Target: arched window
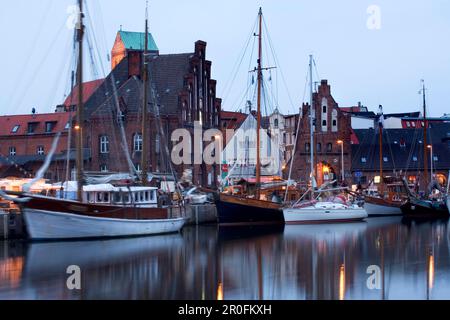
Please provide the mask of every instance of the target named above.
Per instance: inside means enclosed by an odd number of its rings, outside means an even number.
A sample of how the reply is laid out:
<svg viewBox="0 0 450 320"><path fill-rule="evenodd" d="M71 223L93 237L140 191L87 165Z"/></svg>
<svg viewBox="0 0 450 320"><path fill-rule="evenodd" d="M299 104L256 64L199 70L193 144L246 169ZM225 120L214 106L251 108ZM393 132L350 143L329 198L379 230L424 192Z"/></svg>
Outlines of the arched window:
<svg viewBox="0 0 450 320"><path fill-rule="evenodd" d="M109 140L108 136L104 135L102 136L100 136L100 153L107 154L105 153L109 153Z"/></svg>
<svg viewBox="0 0 450 320"><path fill-rule="evenodd" d="M327 146L327 152L332 152L332 143L328 143Z"/></svg>
<svg viewBox="0 0 450 320"><path fill-rule="evenodd" d="M277 128L278 128L279 124L279 122L277 118L274 120L274 127Z"/></svg>
<svg viewBox="0 0 450 320"><path fill-rule="evenodd" d="M133 150L136 151L142 151L143 147L143 142L142 135L140 133L136 133L133 137Z"/></svg>

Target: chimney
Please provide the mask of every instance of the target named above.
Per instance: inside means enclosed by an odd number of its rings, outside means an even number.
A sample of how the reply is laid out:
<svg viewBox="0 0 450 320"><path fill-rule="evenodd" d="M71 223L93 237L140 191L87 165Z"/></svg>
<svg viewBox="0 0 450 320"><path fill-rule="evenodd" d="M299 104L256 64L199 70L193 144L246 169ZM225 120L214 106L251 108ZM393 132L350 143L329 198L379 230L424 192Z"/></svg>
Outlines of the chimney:
<svg viewBox="0 0 450 320"><path fill-rule="evenodd" d="M134 76L141 77L142 71L143 70L142 65L142 59L143 53L139 51L129 51L128 54L128 76L130 77Z"/></svg>

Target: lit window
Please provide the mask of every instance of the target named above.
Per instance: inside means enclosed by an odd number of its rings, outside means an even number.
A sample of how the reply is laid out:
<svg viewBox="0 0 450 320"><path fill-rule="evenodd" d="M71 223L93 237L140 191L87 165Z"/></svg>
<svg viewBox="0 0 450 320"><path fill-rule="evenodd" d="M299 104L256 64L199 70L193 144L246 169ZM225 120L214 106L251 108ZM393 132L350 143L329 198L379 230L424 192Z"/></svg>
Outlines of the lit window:
<svg viewBox="0 0 450 320"><path fill-rule="evenodd" d="M361 160L362 163L366 163L367 161L366 157L362 157Z"/></svg>
<svg viewBox="0 0 450 320"><path fill-rule="evenodd" d="M433 160L436 161L438 161L438 156L433 156Z"/></svg>
<svg viewBox="0 0 450 320"><path fill-rule="evenodd" d="M100 137L100 153L109 153L109 140L108 136L105 135Z"/></svg>
<svg viewBox="0 0 450 320"><path fill-rule="evenodd" d="M107 166L105 164L101 164L103 165L100 165L100 171L103 172L108 172Z"/></svg>
<svg viewBox="0 0 450 320"><path fill-rule="evenodd" d="M407 120L406 125L408 128L411 126L411 123L408 121Z"/></svg>
<svg viewBox="0 0 450 320"><path fill-rule="evenodd" d="M142 151L143 147L143 140L142 135L137 133L137 134L134 135L133 140L133 150L136 151Z"/></svg>
<svg viewBox="0 0 450 320"><path fill-rule="evenodd" d="M417 161L418 160L417 156L413 156L413 161Z"/></svg>
<svg viewBox="0 0 450 320"><path fill-rule="evenodd" d="M12 128L11 132L13 133L17 133L19 128L20 128L20 125L16 125Z"/></svg>
<svg viewBox="0 0 450 320"><path fill-rule="evenodd" d="M40 155L44 155L44 147L42 146L38 146L37 149L37 154Z"/></svg>
<svg viewBox="0 0 450 320"><path fill-rule="evenodd" d="M70 127L70 122L67 122L65 126L65 130L68 130Z"/></svg>
<svg viewBox="0 0 450 320"><path fill-rule="evenodd" d="M412 127L415 127L416 126L416 122L411 122Z"/></svg>
<svg viewBox="0 0 450 320"><path fill-rule="evenodd" d="M16 154L16 148L14 147L9 147L9 155L11 156L15 156Z"/></svg>
<svg viewBox="0 0 450 320"><path fill-rule="evenodd" d="M388 162L388 157L383 157L383 161L386 162Z"/></svg>
<svg viewBox="0 0 450 320"><path fill-rule="evenodd" d="M141 168L141 164L140 163L136 163L135 166L136 170L138 173L142 172Z"/></svg>

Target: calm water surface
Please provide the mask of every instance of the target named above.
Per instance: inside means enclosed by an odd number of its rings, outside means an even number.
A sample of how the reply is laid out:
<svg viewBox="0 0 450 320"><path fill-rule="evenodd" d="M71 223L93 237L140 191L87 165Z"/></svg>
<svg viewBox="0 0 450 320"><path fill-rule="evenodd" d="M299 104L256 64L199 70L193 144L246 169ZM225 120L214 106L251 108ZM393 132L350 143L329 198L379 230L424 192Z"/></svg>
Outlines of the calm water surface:
<svg viewBox="0 0 450 320"><path fill-rule="evenodd" d="M0 299L361 299L450 299L450 251L448 221L407 222L400 217L386 218L371 218L364 222L345 224L282 226L278 228L268 227L251 228L243 227L235 228L212 226L188 227L180 234L127 239L73 242L28 243L21 241L0 242ZM68 290L66 284L68 275L65 269L70 265L78 265L81 269L81 290ZM380 271L368 281L376 286L378 278L378 288L369 289L367 285L369 266Z"/></svg>

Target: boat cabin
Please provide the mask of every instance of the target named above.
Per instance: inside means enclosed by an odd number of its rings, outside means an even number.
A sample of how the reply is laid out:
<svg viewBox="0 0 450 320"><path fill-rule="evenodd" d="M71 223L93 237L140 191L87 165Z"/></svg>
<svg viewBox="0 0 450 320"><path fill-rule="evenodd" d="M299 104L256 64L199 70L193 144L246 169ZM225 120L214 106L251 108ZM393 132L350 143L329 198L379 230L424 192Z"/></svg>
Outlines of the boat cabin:
<svg viewBox="0 0 450 320"><path fill-rule="evenodd" d="M128 205L127 206L133 205L148 207L157 207L158 203L157 196L157 187L118 187L108 184L101 184L99 185L87 185L83 187L83 197L85 202L94 204Z"/></svg>

